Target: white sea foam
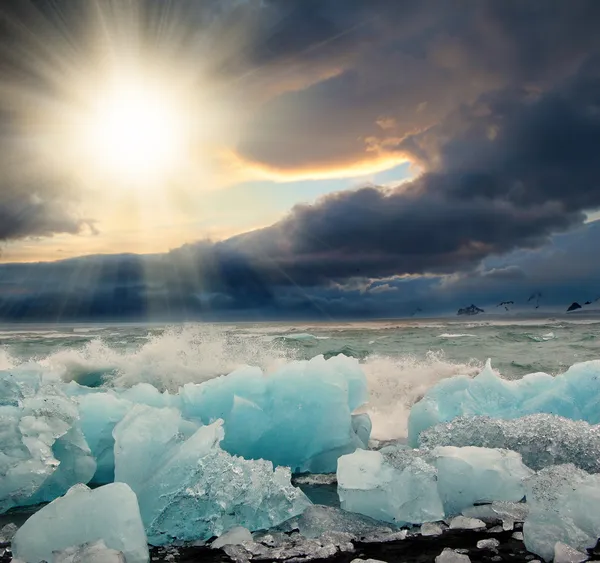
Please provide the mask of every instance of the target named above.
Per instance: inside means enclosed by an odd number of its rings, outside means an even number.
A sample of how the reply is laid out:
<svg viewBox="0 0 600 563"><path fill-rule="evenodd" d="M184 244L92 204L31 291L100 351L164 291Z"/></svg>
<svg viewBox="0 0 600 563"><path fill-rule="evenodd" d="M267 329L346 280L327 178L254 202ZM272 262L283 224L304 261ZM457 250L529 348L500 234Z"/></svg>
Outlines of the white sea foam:
<svg viewBox="0 0 600 563"><path fill-rule="evenodd" d="M380 440L400 439L407 437L407 423L410 409L414 403L421 399L426 391L443 379L459 375L475 376L482 369L482 364L474 361L469 363L456 363L448 361L442 353L429 352L424 359L410 356L396 357L371 356L364 362L363 367L367 376L370 395L369 403L361 411L369 413L373 423L372 439Z"/></svg>
<svg viewBox="0 0 600 563"><path fill-rule="evenodd" d="M162 334L148 336L141 346L117 349L113 348L100 339L94 339L82 347L60 350L38 361L41 366L57 374L67 381L80 380L90 373L106 374L112 384L122 387L129 387L141 382L149 383L161 390L177 391L179 387L188 382L201 382L217 376L226 374L243 365L257 365L269 371L292 359L293 352L258 339L252 340L227 333L211 325L195 325L167 329Z"/></svg>
<svg viewBox="0 0 600 563"><path fill-rule="evenodd" d="M439 335L440 338L452 338L471 337L475 337L477 336L473 334L461 333L444 333Z"/></svg>

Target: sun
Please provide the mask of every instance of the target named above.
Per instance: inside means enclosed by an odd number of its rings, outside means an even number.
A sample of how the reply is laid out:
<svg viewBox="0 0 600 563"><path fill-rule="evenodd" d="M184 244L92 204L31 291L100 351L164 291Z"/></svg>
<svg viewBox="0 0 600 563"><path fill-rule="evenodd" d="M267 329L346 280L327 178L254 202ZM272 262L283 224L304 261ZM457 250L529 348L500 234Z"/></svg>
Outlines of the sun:
<svg viewBox="0 0 600 563"><path fill-rule="evenodd" d="M96 167L114 180L134 186L146 185L167 180L169 175L174 174L185 159L188 137L185 117L176 101L170 97L167 90L141 80L136 81L128 80L115 82L107 89L98 93L94 99L84 126L84 141L88 157L94 162Z"/></svg>

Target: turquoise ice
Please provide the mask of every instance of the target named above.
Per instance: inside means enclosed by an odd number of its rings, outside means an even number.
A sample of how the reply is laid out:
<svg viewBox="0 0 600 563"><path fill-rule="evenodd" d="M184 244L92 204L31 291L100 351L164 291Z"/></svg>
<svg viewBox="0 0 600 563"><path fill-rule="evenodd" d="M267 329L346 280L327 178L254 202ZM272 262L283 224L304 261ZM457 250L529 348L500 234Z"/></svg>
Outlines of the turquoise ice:
<svg viewBox="0 0 600 563"><path fill-rule="evenodd" d="M600 422L600 361L591 361L573 365L564 373L555 377L542 373L529 374L518 380L505 380L494 373L489 362L481 373L473 379L465 376L459 376L444 380L427 392L423 399L414 405L409 415L409 442L413 447L418 444L420 434L427 429L440 423L447 422L464 415L479 415L502 419L512 419L536 413L545 413L596 424Z"/></svg>
<svg viewBox="0 0 600 563"><path fill-rule="evenodd" d="M13 552L17 558L28 563L36 563L53 560L53 552L100 541L109 549L122 552L128 563L147 563L149 559L149 552L136 496L126 484L114 483L92 490L84 485L75 485L62 497L58 498L31 516L14 536L12 544Z"/></svg>
<svg viewBox="0 0 600 563"><path fill-rule="evenodd" d="M246 460L223 451L219 446L224 434L222 421L201 427L189 437L181 433L178 412L167 408L137 407L115 428L116 450L116 478L127 482L137 494L142 518L150 543L160 545L171 543L175 540L191 541L209 539L237 526L242 526L252 530L267 529L303 512L311 504L302 491L291 485L289 468L278 467L274 470L271 462L263 460Z"/></svg>

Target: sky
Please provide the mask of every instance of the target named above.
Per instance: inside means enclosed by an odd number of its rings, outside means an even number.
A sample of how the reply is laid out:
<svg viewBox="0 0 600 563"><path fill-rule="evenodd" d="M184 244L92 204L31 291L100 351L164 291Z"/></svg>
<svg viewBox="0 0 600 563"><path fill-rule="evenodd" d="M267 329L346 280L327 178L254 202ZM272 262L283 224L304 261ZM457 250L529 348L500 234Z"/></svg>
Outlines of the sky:
<svg viewBox="0 0 600 563"><path fill-rule="evenodd" d="M574 300L591 309L600 295L600 158L600 4L595 0L564 2L541 0L101 0L3 0L0 11L0 321L352 319L450 315L473 303L489 312L505 314L508 300L510 312L564 311Z"/></svg>

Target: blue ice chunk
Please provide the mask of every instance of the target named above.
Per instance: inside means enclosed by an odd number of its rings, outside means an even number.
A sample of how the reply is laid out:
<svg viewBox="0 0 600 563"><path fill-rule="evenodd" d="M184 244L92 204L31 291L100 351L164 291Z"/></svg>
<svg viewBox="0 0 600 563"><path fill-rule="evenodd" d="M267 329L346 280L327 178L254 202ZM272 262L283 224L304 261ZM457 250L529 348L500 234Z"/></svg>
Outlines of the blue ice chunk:
<svg viewBox="0 0 600 563"><path fill-rule="evenodd" d="M479 503L498 501L521 501L525 494L524 481L534 473L523 464L520 454L507 450L472 447L447 447L436 447L431 453L432 464L437 468L437 488L447 516L459 514L464 509Z"/></svg>
<svg viewBox="0 0 600 563"><path fill-rule="evenodd" d="M254 530L272 527L300 513L311 504L302 491L291 485L289 468L278 467L274 471L271 462L260 460L247 460L231 455L220 448L219 443L223 438L222 420L200 428L188 439L175 435L177 428L176 414L170 409L156 409L139 407L120 423L115 430L117 449L125 444L136 445L132 452L117 452L115 473L118 478L130 480L137 493L142 517L150 543L157 545L168 544L177 539L185 541L206 540L239 525Z"/></svg>
<svg viewBox="0 0 600 563"><path fill-rule="evenodd" d="M187 384L179 392L180 407L185 418L208 424L220 418L224 420L225 438L221 446L228 452L250 459L267 459L277 465L288 466L295 472L335 472L338 457L365 445L370 431L367 415L362 415L353 423L352 412L367 400L366 379L356 359L338 356L329 359L319 356L309 361L292 362L267 377L259 368L242 368L227 375L199 384Z"/></svg>
<svg viewBox="0 0 600 563"><path fill-rule="evenodd" d="M127 413L133 406L131 402L119 397L113 392L104 392L102 393L88 393L77 397L79 408L82 429L86 440L97 462L97 468L92 481L98 484L111 483L114 479L114 439L112 433L117 423L122 420Z"/></svg>
<svg viewBox="0 0 600 563"><path fill-rule="evenodd" d="M177 445L181 420L181 414L177 409L169 408L155 408L145 405L135 405L128 413L115 427L113 431L115 442L114 450L115 462L115 481L127 483L136 494L155 471L157 466L161 464L164 457L170 455L171 449Z"/></svg>
<svg viewBox="0 0 600 563"><path fill-rule="evenodd" d="M548 561L552 560L556 543L561 542L573 548L584 552L588 548L594 548L600 535L600 475L590 475L571 464L565 464L543 469L526 482L526 494L529 512L523 528L525 546L530 551L539 555Z"/></svg>
<svg viewBox="0 0 600 563"><path fill-rule="evenodd" d="M505 380L494 373L489 362L481 373L473 379L459 377L443 381L427 392L424 398L412 408L409 418L409 443L413 446L418 445L419 434L431 427L464 415L479 415L502 419L514 419L530 414L543 413L561 416L576 420L584 420L594 424L600 422L600 361L592 361L573 365L566 373L555 377L541 373L530 374L517 381Z"/></svg>
<svg viewBox="0 0 600 563"><path fill-rule="evenodd" d="M429 429L420 435L420 447L430 449L436 446L474 446L490 448L502 448L518 452L522 455L524 463L534 471L553 465L571 463L590 473L600 473L600 425L591 425L584 421L578 421L546 414L535 414L511 420L492 419L488 417L461 417Z"/></svg>
<svg viewBox="0 0 600 563"><path fill-rule="evenodd" d="M0 453L0 513L13 507L49 501L65 493L73 484L90 480L96 468L95 461L79 427L78 412L76 404L53 385L40 384L34 395L19 399L19 406L0 406L0 442L2 446Z"/></svg>
<svg viewBox="0 0 600 563"><path fill-rule="evenodd" d="M15 534L12 544L13 552L17 558L28 563L38 563L43 560L52 561L54 551L63 551L71 547L102 540L106 547L123 553L127 563L147 563L149 559L149 552L136 496L126 484L114 483L92 490L84 485L76 485L69 490L65 496L58 498L31 516Z"/></svg>
<svg viewBox="0 0 600 563"><path fill-rule="evenodd" d="M339 498L343 509L365 515L375 519L400 525L436 521L441 520L444 516L444 510L437 488L437 472L435 468L420 457L419 452L412 450L388 449L383 453L379 451L357 450L353 453L339 458L337 474Z"/></svg>

